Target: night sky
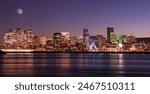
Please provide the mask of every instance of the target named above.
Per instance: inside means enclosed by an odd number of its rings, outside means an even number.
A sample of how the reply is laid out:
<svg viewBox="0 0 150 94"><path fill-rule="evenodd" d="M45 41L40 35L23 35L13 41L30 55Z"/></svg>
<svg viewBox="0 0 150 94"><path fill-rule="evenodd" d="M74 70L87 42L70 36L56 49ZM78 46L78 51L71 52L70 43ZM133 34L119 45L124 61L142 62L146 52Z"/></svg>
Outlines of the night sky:
<svg viewBox="0 0 150 94"><path fill-rule="evenodd" d="M6 30L10 29L11 28L19 28L26 29L30 28L34 30L36 35L45 34L52 34L55 32L67 31L70 32L70 35L76 35L77 37L82 34L83 28L88 28L89 30L90 35L93 35L102 34L106 37L106 28L109 27L114 27L117 33L130 35L132 32L135 36L140 37L144 37L142 36L149 37L150 35L150 0L0 0L0 35L2 36ZM23 14L18 14L16 10L20 8L23 10Z"/></svg>

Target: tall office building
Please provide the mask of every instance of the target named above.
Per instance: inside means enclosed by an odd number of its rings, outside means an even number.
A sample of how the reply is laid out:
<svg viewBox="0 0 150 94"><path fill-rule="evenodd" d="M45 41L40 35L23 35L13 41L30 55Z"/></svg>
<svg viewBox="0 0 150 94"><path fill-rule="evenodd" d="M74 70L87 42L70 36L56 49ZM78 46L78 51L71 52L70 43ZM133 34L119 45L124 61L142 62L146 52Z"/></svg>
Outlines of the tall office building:
<svg viewBox="0 0 150 94"><path fill-rule="evenodd" d="M111 38L111 33L114 32L114 28L112 27L107 27L107 39L108 43L111 43L110 36Z"/></svg>
<svg viewBox="0 0 150 94"><path fill-rule="evenodd" d="M41 34L43 35L39 38L39 41L42 47L46 46L46 42L49 40L49 36L45 34Z"/></svg>
<svg viewBox="0 0 150 94"><path fill-rule="evenodd" d="M56 32L58 33L53 33L53 43L55 47L60 47L60 43L62 42L61 37L62 36L60 32Z"/></svg>
<svg viewBox="0 0 150 94"><path fill-rule="evenodd" d="M68 44L70 40L69 32L56 32L58 33L54 33L53 36L53 42L54 46L59 47L61 47L63 43L66 44Z"/></svg>
<svg viewBox="0 0 150 94"><path fill-rule="evenodd" d="M4 38L4 44L5 48L30 48L28 47L33 46L34 38L33 40L34 36L33 30L29 29L30 30L22 30L21 28L17 28L15 29L10 29L5 33Z"/></svg>
<svg viewBox="0 0 150 94"><path fill-rule="evenodd" d="M110 43L113 44L120 44L118 43L119 41L119 34L118 34L115 32L110 32Z"/></svg>
<svg viewBox="0 0 150 94"><path fill-rule="evenodd" d="M88 48L89 44L89 38L90 36L88 32L88 29L83 29L83 41L84 43Z"/></svg>
<svg viewBox="0 0 150 94"><path fill-rule="evenodd" d="M26 30L25 30L27 38L27 43L29 47L29 48L34 46L34 36L35 38L34 31L32 29L28 29Z"/></svg>
<svg viewBox="0 0 150 94"><path fill-rule="evenodd" d="M59 32L61 33L61 37L63 41L70 40L69 32Z"/></svg>

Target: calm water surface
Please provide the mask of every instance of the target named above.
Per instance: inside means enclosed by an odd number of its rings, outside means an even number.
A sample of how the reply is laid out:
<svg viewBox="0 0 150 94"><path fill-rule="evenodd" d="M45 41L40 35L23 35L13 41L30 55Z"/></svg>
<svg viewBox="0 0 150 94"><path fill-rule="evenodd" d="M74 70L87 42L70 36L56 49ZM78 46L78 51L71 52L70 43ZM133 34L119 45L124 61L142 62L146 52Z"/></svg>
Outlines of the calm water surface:
<svg viewBox="0 0 150 94"><path fill-rule="evenodd" d="M7 76L11 77L15 76L30 76L39 77L37 76L51 77L49 76L56 77L106 77L108 76L113 77L117 77L121 76L121 77L125 76L126 77L130 76L132 77L136 76L137 77L146 76L150 77L150 54L112 54L92 53L31 53L22 54L20 53L10 53L8 54L1 54L0 57L0 76Z"/></svg>

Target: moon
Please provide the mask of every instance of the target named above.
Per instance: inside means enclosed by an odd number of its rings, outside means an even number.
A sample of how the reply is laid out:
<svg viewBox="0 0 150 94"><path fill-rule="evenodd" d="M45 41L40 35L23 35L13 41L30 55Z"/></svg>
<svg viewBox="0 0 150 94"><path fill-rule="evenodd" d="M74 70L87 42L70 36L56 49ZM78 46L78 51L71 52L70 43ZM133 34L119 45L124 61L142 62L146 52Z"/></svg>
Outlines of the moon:
<svg viewBox="0 0 150 94"><path fill-rule="evenodd" d="M23 15L23 10L21 9L17 9L17 13L21 15L22 13Z"/></svg>

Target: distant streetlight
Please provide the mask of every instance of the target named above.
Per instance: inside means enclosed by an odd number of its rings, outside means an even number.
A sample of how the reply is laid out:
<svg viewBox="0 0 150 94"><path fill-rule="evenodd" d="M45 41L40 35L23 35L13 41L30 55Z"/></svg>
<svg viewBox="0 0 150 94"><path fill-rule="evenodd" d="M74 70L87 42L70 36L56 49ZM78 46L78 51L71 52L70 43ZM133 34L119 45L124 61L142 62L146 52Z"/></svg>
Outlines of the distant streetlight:
<svg viewBox="0 0 150 94"><path fill-rule="evenodd" d="M118 44L120 48L124 47L122 46L124 45L120 43Z"/></svg>

